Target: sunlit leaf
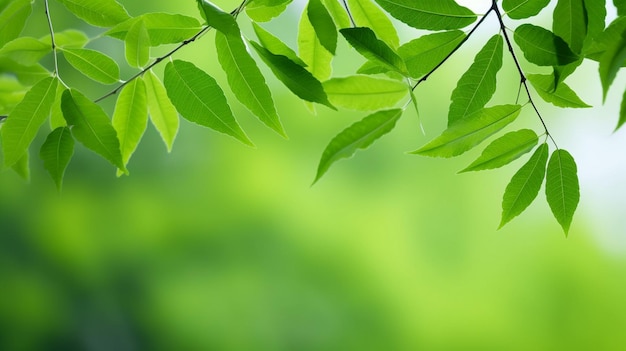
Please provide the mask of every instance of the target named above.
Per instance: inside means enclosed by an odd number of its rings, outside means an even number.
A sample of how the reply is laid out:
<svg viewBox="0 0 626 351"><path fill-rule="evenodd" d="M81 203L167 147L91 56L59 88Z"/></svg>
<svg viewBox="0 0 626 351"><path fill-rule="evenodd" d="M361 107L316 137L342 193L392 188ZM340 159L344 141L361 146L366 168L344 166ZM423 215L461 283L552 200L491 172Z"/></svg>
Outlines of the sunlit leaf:
<svg viewBox="0 0 626 351"><path fill-rule="evenodd" d="M143 80L139 78L131 81L123 88L117 100L112 120L112 124L117 133L123 163L125 167L138 145L147 127L148 112L146 88Z"/></svg>
<svg viewBox="0 0 626 351"><path fill-rule="evenodd" d="M132 25L127 34L125 40L125 54L127 62L134 67L143 67L148 63L150 56L150 40L149 35L145 27L143 20L139 20Z"/></svg>
<svg viewBox="0 0 626 351"><path fill-rule="evenodd" d="M246 5L246 14L254 21L261 22L265 22L269 21L273 18L278 16L285 11L287 5L291 3L292 0L254 0Z"/></svg>
<svg viewBox="0 0 626 351"><path fill-rule="evenodd" d="M0 48L0 56L4 56L9 58L24 65L34 65L42 58L52 50L51 46L41 42L37 39L30 37L20 37L9 42Z"/></svg>
<svg viewBox="0 0 626 351"><path fill-rule="evenodd" d="M459 30L442 32L430 34L414 39L398 48L398 53L405 63L411 77L418 78L426 74L436 67L466 36L464 32Z"/></svg>
<svg viewBox="0 0 626 351"><path fill-rule="evenodd" d="M624 0L613 0L613 3L617 10L619 16L625 16L626 14L626 1Z"/></svg>
<svg viewBox="0 0 626 351"><path fill-rule="evenodd" d="M325 5L327 9L334 21L334 22L338 28L345 28L351 26L350 20L345 8L342 3L336 0L322 0L323 4Z"/></svg>
<svg viewBox="0 0 626 351"><path fill-rule="evenodd" d="M166 64L164 76L164 83L169 98L182 116L192 122L231 136L248 145L253 145L235 119L222 90L213 78L190 62L175 60Z"/></svg>
<svg viewBox="0 0 626 351"><path fill-rule="evenodd" d="M471 149L515 120L519 114L522 106L518 105L501 105L488 108L485 108L466 118L450 126L439 136L421 148L410 153L427 156L436 157L451 157L459 155Z"/></svg>
<svg viewBox="0 0 626 351"><path fill-rule="evenodd" d="M332 139L324 151L321 158L314 183L317 182L333 163L342 158L349 158L359 149L364 149L368 147L375 141L392 130L402 114L402 109L390 109L376 112L351 125Z"/></svg>
<svg viewBox="0 0 626 351"><path fill-rule="evenodd" d="M324 89L328 95L329 99L333 105L350 109L370 111L392 107L403 98L407 96L409 89L405 83L393 80L383 79L366 76L350 76L342 78L333 78L327 81L323 82Z"/></svg>
<svg viewBox="0 0 626 351"><path fill-rule="evenodd" d="M119 67L115 61L108 56L98 51L89 49L75 49L65 48L62 51L66 59L73 67L86 76L96 81L106 84L113 84L118 82L120 74Z"/></svg>
<svg viewBox="0 0 626 351"><path fill-rule="evenodd" d="M81 31L73 29L70 29L54 33L56 46L62 48L81 48L89 42L89 39L85 33ZM51 45L51 36L49 34L38 39L43 43L49 46Z"/></svg>
<svg viewBox="0 0 626 351"><path fill-rule="evenodd" d="M201 26L199 22L196 18L177 14L159 13L147 13L137 17L135 17L119 24L108 31L105 34L118 39L124 40L131 27L138 21L143 21L144 26L147 31L150 38L151 46L156 46L164 44L178 43L190 38L196 34L201 30Z"/></svg>
<svg viewBox="0 0 626 351"><path fill-rule="evenodd" d="M338 33L337 35L337 29L332 18L325 7L320 0L309 0L307 7L307 14L309 21L313 27L317 37L320 42L328 51L334 55L336 50Z"/></svg>
<svg viewBox="0 0 626 351"><path fill-rule="evenodd" d="M179 127L179 118L176 109L167 95L166 89L156 75L152 71L148 71L144 75L150 119L152 123L158 131L167 147L168 152L170 152Z"/></svg>
<svg viewBox="0 0 626 351"><path fill-rule="evenodd" d="M376 5L370 0L348 0L347 2L356 26L361 27L367 27L373 30L377 37L384 41L388 45L393 48L397 48L399 44L399 39L395 27L387 15Z"/></svg>
<svg viewBox="0 0 626 351"><path fill-rule="evenodd" d="M524 24L516 28L514 35L514 40L523 52L527 60L532 63L542 66L555 66L564 65L576 61L579 57L573 53L564 40L548 30L531 24Z"/></svg>
<svg viewBox="0 0 626 351"><path fill-rule="evenodd" d="M59 84L57 88L56 96L51 108L50 117L50 124L51 130L61 127L68 125L65 119L61 107L62 95L65 89L66 91L65 85Z"/></svg>
<svg viewBox="0 0 626 351"><path fill-rule="evenodd" d="M499 227L501 228L512 219L522 213L534 200L538 194L545 177L546 169L546 164L548 160L548 145L544 143L538 147L531 157L515 174L507 186L503 197L502 206L502 215L501 222Z"/></svg>
<svg viewBox="0 0 626 351"><path fill-rule="evenodd" d="M2 134L2 144L4 155L4 162L6 166L11 166L17 162L26 152L36 135L39 129L49 115L53 103L55 98L58 81L56 78L49 77L42 80L32 87L26 94L23 99L14 109L3 124L0 130Z"/></svg>
<svg viewBox="0 0 626 351"><path fill-rule="evenodd" d="M6 73L15 76L18 80L22 84L30 86L35 84L41 80L50 76L52 73L45 69L41 64L37 64L30 66L23 65L16 62L10 59L0 57L0 73Z"/></svg>
<svg viewBox="0 0 626 351"><path fill-rule="evenodd" d="M355 48L359 53L369 60L374 61L387 68L398 72L406 76L408 73L406 65L397 53L382 41L377 38L375 34L370 28L364 27L357 27L353 28L345 28L340 30L341 33L351 46Z"/></svg>
<svg viewBox="0 0 626 351"><path fill-rule="evenodd" d="M12 0L0 13L0 47L1 47L10 41L17 38L20 34L25 25L27 19L30 15L32 11L32 2L29 0Z"/></svg>
<svg viewBox="0 0 626 351"><path fill-rule="evenodd" d="M502 66L503 46L503 40L501 35L496 34L489 40L476 56L474 62L459 80L456 87L452 93L448 117L448 126L469 116L483 108L491 98L495 92L496 88L496 77L498 72Z"/></svg>
<svg viewBox="0 0 626 351"><path fill-rule="evenodd" d="M583 0L584 4L587 23L587 37L583 47L588 47L591 42L601 33L605 30L605 21L607 14L606 4L606 0Z"/></svg>
<svg viewBox="0 0 626 351"><path fill-rule="evenodd" d="M218 7L209 1L207 0L196 0L204 13L204 17L207 21L207 24L212 27L226 35L239 35L239 28L233 16L223 11Z"/></svg>
<svg viewBox="0 0 626 351"><path fill-rule="evenodd" d="M40 157L43 161L44 167L48 172L54 181L59 191L61 190L64 173L73 155L75 143L70 131L70 127L58 127L51 132L47 137L40 150Z"/></svg>
<svg viewBox="0 0 626 351"><path fill-rule="evenodd" d="M550 0L503 0L502 5L503 9L510 18L515 19L522 19L531 17L536 15L544 8L549 4Z"/></svg>
<svg viewBox="0 0 626 351"><path fill-rule="evenodd" d="M472 11L465 7L458 5L454 0L375 0L379 5L394 17L407 24L417 29L440 30L458 29L468 26L476 20L476 16Z"/></svg>
<svg viewBox="0 0 626 351"><path fill-rule="evenodd" d="M306 14L306 8L302 14L299 22L297 42L298 44L299 57L305 62L307 70L317 79L321 81L328 79L331 75L332 69L331 65L333 57L331 53L322 46Z"/></svg>
<svg viewBox="0 0 626 351"><path fill-rule="evenodd" d="M566 150L558 149L553 152L548 163L546 179L546 197L553 214L567 235L569 230L572 219L580 198L578 177L577 176L577 167L573 157Z"/></svg>
<svg viewBox="0 0 626 351"><path fill-rule="evenodd" d="M291 60L306 68L307 64L299 58L293 50L272 34L253 22L252 25L254 30L261 45L267 49L267 50L276 55L282 55L287 57Z"/></svg>
<svg viewBox="0 0 626 351"><path fill-rule="evenodd" d="M553 30L554 34L563 39L568 45L571 50L576 53L580 53L587 34L587 17L584 0L558 0L553 13Z"/></svg>
<svg viewBox="0 0 626 351"><path fill-rule="evenodd" d="M533 149L538 144L538 137L535 132L529 129L521 129L521 130L510 132L495 140L489 145L485 149L479 157L467 167L459 172L463 172L485 170L498 168L510 163Z"/></svg>
<svg viewBox="0 0 626 351"><path fill-rule="evenodd" d="M555 79L553 75L547 75L531 74L526 77L531 83L539 95L547 102L549 102L559 107L582 108L592 107L579 98L575 92L565 83L561 83L555 88Z"/></svg>
<svg viewBox="0 0 626 351"><path fill-rule="evenodd" d="M102 27L111 27L130 18L123 6L114 0L57 0L60 2L72 13L86 22L92 25Z"/></svg>

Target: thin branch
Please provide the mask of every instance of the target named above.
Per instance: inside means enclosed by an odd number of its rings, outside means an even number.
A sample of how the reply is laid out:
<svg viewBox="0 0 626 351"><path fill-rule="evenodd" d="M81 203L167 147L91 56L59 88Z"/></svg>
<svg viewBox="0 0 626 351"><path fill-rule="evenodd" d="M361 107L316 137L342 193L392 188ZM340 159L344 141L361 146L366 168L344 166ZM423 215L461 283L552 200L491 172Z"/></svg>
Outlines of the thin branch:
<svg viewBox="0 0 626 351"><path fill-rule="evenodd" d="M53 52L54 62L54 75L58 75L58 66L57 47L55 41L55 37L53 27L49 10L48 0L45 0L44 3L46 16L48 25L51 38L51 47Z"/></svg>
<svg viewBox="0 0 626 351"><path fill-rule="evenodd" d="M356 27L356 24L351 12L347 3L346 0L343 0L343 4L349 17L350 21L352 25L352 27Z"/></svg>

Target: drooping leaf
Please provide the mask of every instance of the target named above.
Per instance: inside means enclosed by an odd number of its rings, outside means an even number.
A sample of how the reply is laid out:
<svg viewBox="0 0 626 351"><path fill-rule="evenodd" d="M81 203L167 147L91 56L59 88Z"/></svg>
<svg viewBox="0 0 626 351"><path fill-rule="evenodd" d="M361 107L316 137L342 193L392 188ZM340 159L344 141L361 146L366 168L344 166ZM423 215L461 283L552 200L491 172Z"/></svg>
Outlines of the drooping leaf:
<svg viewBox="0 0 626 351"><path fill-rule="evenodd" d="M89 41L89 39L85 33L81 31L73 29L70 29L54 33L56 46L62 48L81 48L86 45ZM51 38L50 33L38 39L43 43L49 46L51 45Z"/></svg>
<svg viewBox="0 0 626 351"><path fill-rule="evenodd" d="M50 76L52 74L41 65L37 64L30 66L23 65L16 62L10 59L6 58L0 57L0 73L6 73L10 75L14 75L18 80L22 84L30 86L35 84L41 80Z"/></svg>
<svg viewBox="0 0 626 351"><path fill-rule="evenodd" d="M502 216L499 228L501 228L512 219L522 213L534 200L538 194L545 177L546 169L546 164L548 160L548 145L545 143L538 147L531 157L515 174L507 186L503 197L502 206Z"/></svg>
<svg viewBox="0 0 626 351"><path fill-rule="evenodd" d="M239 101L243 104L265 124L279 134L285 137L285 133L275 108L271 93L260 70L250 55L245 44L240 36L228 36L218 32L215 37L216 49L219 62L226 73L228 82L233 92Z"/></svg>
<svg viewBox="0 0 626 351"><path fill-rule="evenodd" d="M626 90L625 90L620 107L620 111L618 123L615 130L616 131L622 127L626 121Z"/></svg>
<svg viewBox="0 0 626 351"><path fill-rule="evenodd" d="M327 80L331 75L332 71L331 62L332 64L333 55L322 46L306 14L306 8L300 18L297 40L298 45L299 57L306 63L306 68L314 77L320 81Z"/></svg>
<svg viewBox="0 0 626 351"><path fill-rule="evenodd" d="M20 34L25 25L27 19L30 15L32 11L32 2L29 0L12 0L0 13L0 47L4 46L7 43L17 38Z"/></svg>
<svg viewBox="0 0 626 351"><path fill-rule="evenodd" d="M317 37L320 42L328 51L334 55L336 50L338 36L336 27L331 16L321 0L309 0L307 7L307 14L309 21L313 27Z"/></svg>
<svg viewBox="0 0 626 351"><path fill-rule="evenodd" d="M605 21L607 14L606 4L606 0L584 0L585 11L587 23L587 37L583 47L588 47L591 42L605 29Z"/></svg>
<svg viewBox="0 0 626 351"><path fill-rule="evenodd" d="M117 133L123 163L125 167L138 145L147 127L148 115L148 110L146 88L143 80L140 78L132 80L123 88L117 100L112 120L112 124ZM118 176L121 175L118 171Z"/></svg>
<svg viewBox="0 0 626 351"><path fill-rule="evenodd" d="M267 49L267 50L276 55L282 55L287 57L291 60L295 62L304 67L308 65L299 58L293 50L276 37L255 23L253 21L252 25L254 30L261 45Z"/></svg>
<svg viewBox="0 0 626 351"><path fill-rule="evenodd" d="M222 90L213 78L190 62L175 60L166 64L164 76L164 84L169 98L182 116L192 122L231 136L248 145L253 145L234 117Z"/></svg>
<svg viewBox="0 0 626 351"><path fill-rule="evenodd" d="M29 158L30 158L28 150L20 157L18 161L11 166L12 170L16 172L20 177L26 181L30 181L30 173Z"/></svg>
<svg viewBox="0 0 626 351"><path fill-rule="evenodd" d="M604 31L598 34L585 50L585 56L593 60L599 61L606 50L622 39L622 35L626 30L626 16L616 18Z"/></svg>
<svg viewBox="0 0 626 351"><path fill-rule="evenodd" d="M553 66L554 71L553 73L555 85L557 86L563 84L564 80L576 71L583 61L583 57L579 57L577 61L561 66Z"/></svg>
<svg viewBox="0 0 626 351"><path fill-rule="evenodd" d="M364 149L368 147L375 141L392 130L402 113L402 109L390 109L376 112L351 125L332 139L324 151L321 158L314 183L317 182L333 163L342 158L349 158L359 149Z"/></svg>
<svg viewBox="0 0 626 351"><path fill-rule="evenodd" d="M403 98L407 96L409 89L405 83L399 81L377 78L366 76L355 75L341 78L333 78L322 83L331 103L336 106L357 110L372 111L392 107Z"/></svg>
<svg viewBox="0 0 626 351"><path fill-rule="evenodd" d="M340 30L341 33L351 46L352 46L362 55L369 60L374 61L382 66L408 76L407 66L397 53L382 41L377 38L375 34L370 28L364 27L356 27L354 28L345 28Z"/></svg>
<svg viewBox="0 0 626 351"><path fill-rule="evenodd" d="M514 40L523 52L527 60L532 63L542 66L559 66L574 62L578 59L577 54L573 53L564 40L548 30L531 24L524 24L516 28L514 35Z"/></svg>
<svg viewBox="0 0 626 351"><path fill-rule="evenodd" d="M439 136L421 148L410 153L427 156L436 157L450 157L457 156L471 149L515 120L521 111L522 106L518 105L501 105L488 108L485 108L466 118L450 126Z"/></svg>
<svg viewBox="0 0 626 351"><path fill-rule="evenodd" d="M25 95L23 100L15 107L3 124L1 129L4 158L4 162L6 166L11 166L17 162L26 152L36 135L39 129L49 115L53 103L55 98L58 81L56 78L48 77L35 84Z"/></svg>
<svg viewBox="0 0 626 351"><path fill-rule="evenodd" d="M436 67L466 36L464 32L459 30L442 32L430 34L420 37L400 46L398 50L398 54L405 62L409 73L412 78L419 78L426 74Z"/></svg>
<svg viewBox="0 0 626 351"><path fill-rule="evenodd" d="M502 66L503 46L503 40L501 35L496 34L489 40L476 56L474 62L459 80L455 89L452 93L448 117L448 125L451 125L473 114L483 108L491 98L495 92L496 88L496 77L498 72Z"/></svg>
<svg viewBox="0 0 626 351"><path fill-rule="evenodd" d="M546 195L547 201L555 217L567 236L572 219L580 198L578 177L577 176L577 167L573 157L566 150L558 149L553 152L548 163L546 179Z"/></svg>
<svg viewBox="0 0 626 351"><path fill-rule="evenodd" d="M545 101L553 104L559 107L582 108L592 107L579 98L575 92L565 83L561 83L555 88L555 79L553 75L547 75L531 74L526 77L531 83L537 92Z"/></svg>
<svg viewBox="0 0 626 351"><path fill-rule="evenodd" d="M190 38L196 34L201 30L201 26L198 20L192 17L177 14L159 13L147 13L140 16L125 21L105 32L106 35L119 39L124 40L130 29L136 22L143 21L144 26L147 31L150 38L150 42L151 46L156 46L164 44L178 43Z"/></svg>
<svg viewBox="0 0 626 351"><path fill-rule="evenodd" d="M626 29L622 34L620 38L608 46L606 51L602 55L599 62L599 72L603 89L603 99L605 100L609 89L614 80L617 75L617 73L626 60Z"/></svg>
<svg viewBox="0 0 626 351"><path fill-rule="evenodd" d="M115 61L108 56L98 51L89 49L75 49L65 48L62 51L66 59L73 67L86 76L96 81L106 84L113 84L118 82L120 74L119 67Z"/></svg>
<svg viewBox="0 0 626 351"><path fill-rule="evenodd" d="M125 39L125 54L127 62L134 67L143 67L148 63L150 56L150 40L149 35L145 27L143 20L138 20L130 28Z"/></svg>
<svg viewBox="0 0 626 351"><path fill-rule="evenodd" d="M65 118L72 131L74 138L84 145L84 146L100 155L119 169L126 172L120 150L120 145L118 140L116 131L112 125L110 120L102 108L91 101L80 92L74 89L70 89L63 92L61 107Z"/></svg>
<svg viewBox="0 0 626 351"><path fill-rule="evenodd" d="M212 27L226 35L240 35L240 31L238 26L233 16L223 11L218 7L209 1L207 0L197 0L198 3L204 14L204 18L207 20L207 24Z"/></svg>
<svg viewBox="0 0 626 351"><path fill-rule="evenodd" d="M261 58L269 67L277 78L288 88L295 94L302 99L310 102L314 102L322 104L334 109L336 108L330 102L326 94L320 81L315 78L311 73L301 66L282 55L275 55L270 52L259 44L252 41L250 43L257 52Z"/></svg>
<svg viewBox="0 0 626 351"><path fill-rule="evenodd" d="M33 65L37 63L46 55L51 52L51 46L44 43L35 38L29 37L20 37L9 42L0 48L0 56L4 56L25 65Z"/></svg>
<svg viewBox="0 0 626 351"><path fill-rule="evenodd" d="M502 4L502 8L510 18L515 19L523 19L531 17L536 15L544 8L549 4L550 0L503 0Z"/></svg>
<svg viewBox="0 0 626 351"><path fill-rule="evenodd" d="M168 152L170 152L179 127L179 118L176 109L167 95L166 89L156 75L152 71L148 71L144 75L150 119L152 123L155 127L166 145Z"/></svg>
<svg viewBox="0 0 626 351"><path fill-rule="evenodd" d="M485 170L498 168L510 163L533 149L538 144L538 137L535 132L529 129L521 129L521 130L510 132L495 140L489 145L485 149L479 157L467 167L458 173L473 171Z"/></svg>
<svg viewBox="0 0 626 351"><path fill-rule="evenodd" d="M253 21L260 22L266 22L278 16L285 11L286 7L293 1L291 0L255 0L247 4L245 9L247 14Z"/></svg>
<svg viewBox="0 0 626 351"><path fill-rule="evenodd" d="M347 2L356 26L363 27L367 27L373 30L377 37L384 41L388 45L392 48L398 48L399 40L395 27L387 15L376 5L370 0L348 0Z"/></svg>
<svg viewBox="0 0 626 351"><path fill-rule="evenodd" d="M571 50L575 53L580 53L587 34L587 17L584 0L558 0L553 13L553 33L564 40L568 45Z"/></svg>
<svg viewBox="0 0 626 351"><path fill-rule="evenodd" d="M62 95L65 89L66 91L65 85L59 84L57 88L56 96L51 108L50 115L50 124L51 130L61 127L68 125L65 119L61 107Z"/></svg>
<svg viewBox="0 0 626 351"><path fill-rule="evenodd" d="M70 131L70 127L58 127L51 132L47 137L40 150L40 157L43 161L44 167L48 172L54 181L59 191L61 190L64 174L67 167L73 155L75 143Z"/></svg>
<svg viewBox="0 0 626 351"><path fill-rule="evenodd" d="M439 0L435 1L429 0L375 0L378 4L395 18L417 29L442 30L458 29L468 26L476 20L476 16L472 11L465 7L458 5L454 0Z"/></svg>
<svg viewBox="0 0 626 351"><path fill-rule="evenodd" d="M344 8L343 4L336 0L322 0L323 4L325 5L335 24L339 28L345 28L351 26L350 20L345 8Z"/></svg>
<svg viewBox="0 0 626 351"><path fill-rule="evenodd" d="M57 0L60 2L71 12L79 18L92 25L102 27L111 27L125 21L130 18L124 7L115 0Z"/></svg>

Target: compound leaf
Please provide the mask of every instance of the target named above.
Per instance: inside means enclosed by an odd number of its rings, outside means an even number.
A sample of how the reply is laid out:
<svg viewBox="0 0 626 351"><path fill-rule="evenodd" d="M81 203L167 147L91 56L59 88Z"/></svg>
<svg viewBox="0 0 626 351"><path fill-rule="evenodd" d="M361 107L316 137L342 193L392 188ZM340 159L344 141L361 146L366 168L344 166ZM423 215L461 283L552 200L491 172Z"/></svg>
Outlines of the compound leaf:
<svg viewBox="0 0 626 351"><path fill-rule="evenodd" d="M73 67L86 76L94 80L104 84L113 84L119 81L120 72L119 67L115 61L108 56L98 51L89 49L78 49L64 48L62 51L66 59Z"/></svg>
<svg viewBox="0 0 626 351"><path fill-rule="evenodd" d="M176 109L167 95L166 89L156 75L151 71L147 71L144 77L146 88L149 113L151 121L159 133L167 148L168 152L170 152L179 127L179 118Z"/></svg>
<svg viewBox="0 0 626 351"><path fill-rule="evenodd" d="M140 141L147 127L148 114L147 97L145 83L141 78L133 80L123 88L117 100L113 116L112 123L118 137L123 164L125 167Z"/></svg>
<svg viewBox="0 0 626 351"><path fill-rule="evenodd" d="M130 18L124 7L115 0L57 0L60 2L72 13L89 24L100 27L111 27L125 21Z"/></svg>
<svg viewBox="0 0 626 351"><path fill-rule="evenodd" d="M577 60L578 56L572 52L565 41L547 29L530 24L524 24L516 28L514 35L514 40L523 52L527 60L532 63L542 66L559 66L568 64Z"/></svg>
<svg viewBox="0 0 626 351"><path fill-rule="evenodd" d="M409 73L412 78L419 78L429 72L451 53L452 51L466 36L464 32L459 30L449 31L425 35L400 46L398 49L398 54L404 61L407 67Z"/></svg>
<svg viewBox="0 0 626 351"><path fill-rule="evenodd" d="M44 167L48 172L54 181L58 190L59 190L60 192L65 171L73 155L75 142L68 127L61 126L53 130L47 137L40 150L40 157L43 161Z"/></svg>
<svg viewBox="0 0 626 351"><path fill-rule="evenodd" d="M458 5L454 0L440 0L436 1L428 0L375 0L378 4L395 18L417 29L442 30L459 29L467 26L476 20L476 16L472 11L465 7Z"/></svg>
<svg viewBox="0 0 626 351"><path fill-rule="evenodd" d="M521 130L510 132L495 140L488 146L485 149L479 157L467 167L458 173L471 171L475 171L499 168L517 159L531 150L538 144L538 137L535 132L529 129L521 129Z"/></svg>
<svg viewBox="0 0 626 351"><path fill-rule="evenodd" d="M567 236L569 228L580 197L576 163L570 153L562 149L558 149L553 152L548 163L546 181L546 197L553 214L563 229Z"/></svg>
<svg viewBox="0 0 626 351"><path fill-rule="evenodd" d="M323 83L324 89L328 95L329 99L333 105L355 110L360 110L371 111L394 106L398 101L407 96L409 89L405 83L399 81L377 78L366 76L355 75L342 78L333 78Z"/></svg>

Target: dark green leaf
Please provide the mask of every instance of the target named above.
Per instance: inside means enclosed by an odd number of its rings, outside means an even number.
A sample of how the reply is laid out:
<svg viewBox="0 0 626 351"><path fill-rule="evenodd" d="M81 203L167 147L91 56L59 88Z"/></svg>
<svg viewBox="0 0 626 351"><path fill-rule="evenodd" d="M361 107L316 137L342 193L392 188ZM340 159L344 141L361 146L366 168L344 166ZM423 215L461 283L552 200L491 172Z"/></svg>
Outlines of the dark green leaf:
<svg viewBox="0 0 626 351"><path fill-rule="evenodd" d="M124 40L131 27L138 21L143 21L145 28L149 34L151 46L156 46L164 44L177 43L181 42L195 35L201 30L201 26L197 19L187 16L177 14L157 13L147 13L145 14L125 21L107 31L105 34L118 39Z"/></svg>
<svg viewBox="0 0 626 351"><path fill-rule="evenodd" d="M532 63L542 66L559 66L574 62L578 59L577 54L573 53L564 40L553 33L541 27L530 24L524 24L516 28L514 35L514 40L523 52L527 60Z"/></svg>
<svg viewBox="0 0 626 351"><path fill-rule="evenodd" d="M592 107L581 100L573 90L565 83L561 83L555 88L555 79L553 75L546 75L532 74L527 76L527 77L537 92L546 102L550 102L556 106L561 107L581 108Z"/></svg>
<svg viewBox="0 0 626 351"><path fill-rule="evenodd" d="M419 78L426 74L436 67L439 63L449 55L452 51L466 36L464 32L459 30L450 31L430 34L420 37L400 46L398 53L406 64L410 76L414 78Z"/></svg>
<svg viewBox="0 0 626 351"><path fill-rule="evenodd" d="M367 27L373 30L377 37L384 41L388 45L393 48L397 48L399 44L399 39L395 27L387 15L376 5L370 0L348 0L347 2L356 26L361 27Z"/></svg>
<svg viewBox="0 0 626 351"><path fill-rule="evenodd" d="M475 171L499 168L517 159L533 149L538 144L538 137L535 132L529 129L521 129L521 130L510 132L495 140L491 144L485 148L480 157L467 167L459 172Z"/></svg>
<svg viewBox="0 0 626 351"><path fill-rule="evenodd" d="M58 127L48 135L40 150L40 157L43 161L44 167L48 172L54 181L59 191L61 190L64 173L73 155L74 149L74 140L71 134L69 127Z"/></svg>
<svg viewBox="0 0 626 351"><path fill-rule="evenodd" d="M267 50L276 55L282 55L287 57L291 60L295 62L304 67L308 65L299 58L293 50L276 37L255 23L253 21L252 25L254 30L261 45L267 49Z"/></svg>
<svg viewBox="0 0 626 351"><path fill-rule="evenodd" d="M531 17L536 15L544 8L549 4L550 0L503 0L502 7L508 16L513 19L522 19Z"/></svg>
<svg viewBox="0 0 626 351"><path fill-rule="evenodd" d="M626 90L625 90L622 100L620 108L620 114L619 118L618 123L615 130L617 131L620 128L626 123Z"/></svg>
<svg viewBox="0 0 626 351"><path fill-rule="evenodd" d="M66 48L62 50L66 59L73 67L86 76L96 81L106 84L113 84L118 82L120 74L119 67L115 61L108 56L98 51L89 49L74 49Z"/></svg>
<svg viewBox="0 0 626 351"><path fill-rule="evenodd" d="M602 58L602 56L608 48L614 45L614 43L620 41L622 37L622 33L626 32L626 16L616 18L605 30L596 36L585 51L585 57L598 61Z"/></svg>
<svg viewBox="0 0 626 351"><path fill-rule="evenodd" d="M345 28L340 30L341 34L343 35L350 45L354 47L359 53L369 60L374 61L382 66L408 76L407 68L404 62L397 53L382 41L377 38L375 34L370 28L364 27L357 27L353 28Z"/></svg>
<svg viewBox="0 0 626 351"><path fill-rule="evenodd" d="M538 147L527 163L524 164L515 174L507 186L503 197L502 206L502 215L501 222L499 227L501 228L512 219L522 213L534 200L538 194L545 177L546 169L546 165L548 158L548 145L544 143Z"/></svg>
<svg viewBox="0 0 626 351"><path fill-rule="evenodd" d="M206 73L188 61L175 60L166 64L164 76L164 83L169 97L176 108L182 116L190 121L213 129L217 131L231 136L248 145L253 145L235 119L222 90L214 79Z"/></svg>
<svg viewBox="0 0 626 351"><path fill-rule="evenodd" d="M454 0L375 0L379 5L394 17L411 26L418 29L439 30L459 29L468 26L476 20L476 16L472 11L465 7L458 5Z"/></svg>
<svg viewBox="0 0 626 351"><path fill-rule="evenodd" d="M197 1L203 12L208 25L223 33L227 35L240 35L240 31L238 26L233 16L223 11L218 7L209 1L207 0L197 0Z"/></svg>
<svg viewBox="0 0 626 351"><path fill-rule="evenodd" d="M409 88L405 83L397 81L364 76L350 76L342 78L333 78L323 83L324 88L332 104L338 106L350 109L370 111L392 107L403 98L407 96Z"/></svg>
<svg viewBox="0 0 626 351"><path fill-rule="evenodd" d="M626 16L626 0L613 0L613 3L617 10L618 15L621 16Z"/></svg>
<svg viewBox="0 0 626 351"><path fill-rule="evenodd" d="M129 160L139 143L147 127L148 114L148 110L146 88L143 80L139 77L127 84L122 90L117 100L112 121L113 126L116 131L120 146L120 150L124 166L127 166Z"/></svg>
<svg viewBox="0 0 626 351"><path fill-rule="evenodd" d="M10 41L17 38L20 34L25 25L27 19L30 15L32 11L32 2L29 0L14 0L9 2L8 6L3 9L0 13L0 48Z"/></svg>
<svg viewBox="0 0 626 351"><path fill-rule="evenodd" d="M34 65L42 58L52 50L51 46L41 42L37 39L30 37L20 37L9 42L0 48L0 56L4 56L25 65Z"/></svg>
<svg viewBox="0 0 626 351"><path fill-rule="evenodd" d="M577 176L577 167L573 157L565 150L560 149L553 152L548 163L546 181L546 198L555 217L567 236L572 219L580 198L578 177Z"/></svg>
<svg viewBox="0 0 626 351"><path fill-rule="evenodd" d="M603 91L603 99L605 99L609 89L614 80L617 75L617 73L622 66L626 59L626 29L621 35L618 40L608 46L606 51L601 56L599 64L599 70Z"/></svg>
<svg viewBox="0 0 626 351"><path fill-rule="evenodd" d="M605 27L605 21L607 13L606 4L606 0L584 0L587 22L587 36L584 47L587 47L593 40L598 35L604 31Z"/></svg>
<svg viewBox="0 0 626 351"><path fill-rule="evenodd" d="M574 53L580 53L587 34L587 15L584 3L584 0L558 0L553 13L553 30L554 34L563 39Z"/></svg>
<svg viewBox="0 0 626 351"><path fill-rule="evenodd" d="M322 46L324 46L328 51L334 55L336 50L338 33L337 35L337 29L332 18L325 7L320 0L308 0L307 13L309 21L313 27L316 34Z"/></svg>
<svg viewBox="0 0 626 351"><path fill-rule="evenodd" d="M179 118L176 109L167 95L166 89L158 78L152 71L148 71L144 76L147 94L150 119L152 123L160 134L167 147L168 152L170 152L179 127Z"/></svg>
<svg viewBox="0 0 626 351"><path fill-rule="evenodd" d="M261 22L265 22L269 21L273 18L278 16L285 11L286 7L290 4L292 0L255 0L247 4L245 9L248 16L254 21Z"/></svg>
<svg viewBox="0 0 626 351"><path fill-rule="evenodd" d="M125 21L130 18L123 6L114 0L57 0L60 2L72 13L86 22L92 25L102 27L111 27Z"/></svg>
<svg viewBox="0 0 626 351"><path fill-rule="evenodd" d="M351 125L332 139L324 151L321 158L314 183L317 182L333 163L342 158L349 158L359 149L364 149L368 147L375 141L392 130L402 113L402 109L390 109L376 112Z"/></svg>

